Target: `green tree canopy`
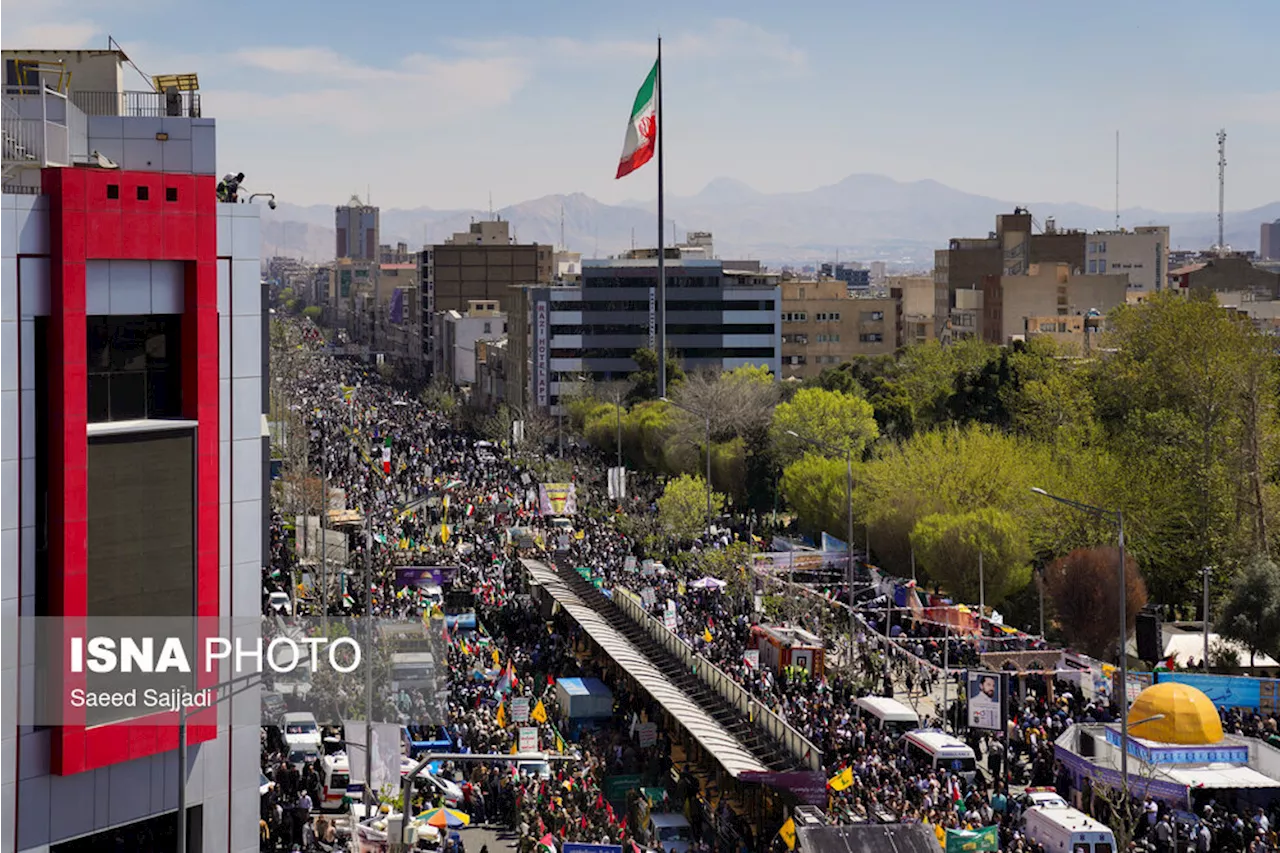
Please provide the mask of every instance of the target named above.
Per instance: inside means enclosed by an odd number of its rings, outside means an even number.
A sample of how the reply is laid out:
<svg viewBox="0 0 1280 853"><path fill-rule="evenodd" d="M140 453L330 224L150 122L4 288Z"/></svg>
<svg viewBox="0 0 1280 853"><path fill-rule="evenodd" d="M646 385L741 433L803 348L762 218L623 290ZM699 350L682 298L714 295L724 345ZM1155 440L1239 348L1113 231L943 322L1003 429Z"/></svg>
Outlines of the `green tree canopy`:
<svg viewBox="0 0 1280 853"><path fill-rule="evenodd" d="M844 460L831 459L815 453L808 453L785 467L781 478L781 494L796 512L804 528L810 533L817 534L827 531L844 538L847 525L847 468Z"/></svg>
<svg viewBox="0 0 1280 853"><path fill-rule="evenodd" d="M979 601L980 587L985 587L985 601L994 604L1019 591L1029 582L1031 574L1028 562L1031 554L1023 524L1013 514L989 507L959 513L936 513L925 516L916 523L910 537L918 562L938 584L963 601ZM982 562L980 573L979 554Z"/></svg>
<svg viewBox="0 0 1280 853"><path fill-rule="evenodd" d="M1256 556L1245 564L1237 573L1214 626L1220 635L1242 643L1250 652L1251 666L1255 655L1260 652L1280 661L1280 567L1266 556Z"/></svg>
<svg viewBox="0 0 1280 853"><path fill-rule="evenodd" d="M657 503L659 521L665 532L676 540L687 541L695 539L706 530L707 520L706 512L707 502L706 482L703 478L685 474L668 481ZM713 519L723 512L724 496L712 491L711 506Z"/></svg>
<svg viewBox="0 0 1280 853"><path fill-rule="evenodd" d="M837 391L830 391L820 388L801 388L790 401L779 405L774 409L770 430L770 438L774 445L776 457L782 461L790 461L815 447L802 439L811 439L838 452L852 452L856 458L879 434L871 404L862 398ZM797 433L801 438L790 435L791 431Z"/></svg>

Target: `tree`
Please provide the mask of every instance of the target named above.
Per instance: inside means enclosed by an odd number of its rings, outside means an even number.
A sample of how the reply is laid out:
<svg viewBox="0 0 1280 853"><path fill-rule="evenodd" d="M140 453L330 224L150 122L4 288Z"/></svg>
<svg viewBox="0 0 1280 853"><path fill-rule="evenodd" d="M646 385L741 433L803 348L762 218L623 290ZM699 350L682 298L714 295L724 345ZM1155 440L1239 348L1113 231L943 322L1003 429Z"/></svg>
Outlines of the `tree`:
<svg viewBox="0 0 1280 853"><path fill-rule="evenodd" d="M808 453L785 467L781 480L781 493L800 518L802 526L810 533L816 534L826 531L844 531L847 526L847 470L844 460L831 459L815 453Z"/></svg>
<svg viewBox="0 0 1280 853"><path fill-rule="evenodd" d="M304 308L302 312L303 316L314 322L318 322L323 310L320 306L313 305Z"/></svg>
<svg viewBox="0 0 1280 853"><path fill-rule="evenodd" d="M1025 530L1012 514L989 507L955 514L936 513L926 516L917 522L911 534L911 541L919 564L950 593L965 601L979 601L984 587L986 602L998 602L1026 586L1030 579L1030 551ZM982 560L981 575L979 571L979 554Z"/></svg>
<svg viewBox="0 0 1280 853"><path fill-rule="evenodd" d="M647 347L635 350L632 357L638 369L631 375L631 387L625 396L628 403L655 399L658 395L657 388L658 362L657 352ZM668 395L686 380L685 374L673 352L668 352L666 359L666 386Z"/></svg>
<svg viewBox="0 0 1280 853"><path fill-rule="evenodd" d="M1119 550L1115 547L1078 548L1047 566L1043 578L1046 596L1052 604L1060 627L1072 647L1091 656L1105 660L1112 656L1117 646L1117 630ZM1147 602L1147 588L1133 556L1126 553L1125 570L1126 596L1126 630L1131 633L1138 614Z"/></svg>
<svg viewBox="0 0 1280 853"><path fill-rule="evenodd" d="M836 391L829 391L819 388L801 388L789 402L780 404L774 410L770 428L770 436L777 458L782 461L793 460L814 446L789 434L792 430L799 435L843 452L851 452L857 457L879 434L872 406L865 399Z"/></svg>
<svg viewBox="0 0 1280 853"><path fill-rule="evenodd" d="M686 474L668 481L657 503L659 521L665 531L675 540L688 541L697 538L706 528L707 521L706 512L706 481L702 478ZM712 517L718 516L724 509L724 496L713 492L711 502Z"/></svg>
<svg viewBox="0 0 1280 853"><path fill-rule="evenodd" d="M1105 355L1093 370L1092 392L1108 441L1129 468L1148 481L1164 484L1157 504L1149 499L1149 518L1161 525L1161 550L1144 564L1154 593L1162 602L1195 599L1200 566L1231 563L1241 554L1264 550L1266 525L1263 453L1274 447L1276 391L1274 349L1249 322L1219 306L1212 294L1194 293L1188 298L1159 294L1138 305L1118 307L1109 318L1112 329L1105 341Z"/></svg>
<svg viewBox="0 0 1280 853"><path fill-rule="evenodd" d="M1280 660L1280 567L1265 556L1259 555L1248 561L1237 573L1229 593L1223 603L1215 625L1219 634L1242 644L1249 650L1251 668L1257 653L1261 652L1276 660Z"/></svg>

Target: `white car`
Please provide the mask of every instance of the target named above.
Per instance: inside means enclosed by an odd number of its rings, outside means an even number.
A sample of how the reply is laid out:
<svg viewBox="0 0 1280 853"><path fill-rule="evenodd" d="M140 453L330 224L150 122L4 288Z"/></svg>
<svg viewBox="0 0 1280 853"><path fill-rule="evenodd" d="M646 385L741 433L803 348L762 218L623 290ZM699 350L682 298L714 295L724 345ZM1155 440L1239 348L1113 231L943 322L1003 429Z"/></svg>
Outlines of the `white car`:
<svg viewBox="0 0 1280 853"><path fill-rule="evenodd" d="M423 779L430 788L442 795L446 806L456 808L462 804L463 792L457 784L438 775L424 772L419 778Z"/></svg>

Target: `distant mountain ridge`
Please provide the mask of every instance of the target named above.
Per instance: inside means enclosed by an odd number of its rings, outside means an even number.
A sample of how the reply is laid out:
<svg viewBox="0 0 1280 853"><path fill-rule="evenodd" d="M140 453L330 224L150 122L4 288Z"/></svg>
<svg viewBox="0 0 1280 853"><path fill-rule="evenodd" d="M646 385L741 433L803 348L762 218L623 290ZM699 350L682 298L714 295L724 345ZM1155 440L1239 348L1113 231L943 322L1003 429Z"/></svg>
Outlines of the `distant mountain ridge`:
<svg viewBox="0 0 1280 853"><path fill-rule="evenodd" d="M877 259L920 267L931 266L934 251L953 237L982 237L994 228L996 215L1020 205L1029 208L1040 224L1052 216L1060 228L1111 229L1115 212L1070 202L1009 202L960 191L933 180L902 182L877 174L852 174L836 183L803 192L763 193L736 179L717 177L694 196L669 196L666 202L665 238L695 230L713 232L719 257L754 258L771 263L842 259L868 261ZM651 246L655 243L654 200L632 200L616 205L605 204L581 193L549 195L502 208L493 214L510 221L518 242L562 245L562 210L564 245L587 256L607 256L635 246ZM299 206L281 202L276 211L263 214L263 255L288 254L319 262L333 257L333 205ZM381 210L382 243L406 242L412 248L440 242L490 213L479 210L438 210L422 207ZM1172 248L1200 249L1216 243L1216 213L1164 213L1140 207L1121 210L1123 227L1151 224L1170 225ZM1280 218L1279 201L1258 208L1227 213L1226 241L1237 249L1257 249L1260 223Z"/></svg>

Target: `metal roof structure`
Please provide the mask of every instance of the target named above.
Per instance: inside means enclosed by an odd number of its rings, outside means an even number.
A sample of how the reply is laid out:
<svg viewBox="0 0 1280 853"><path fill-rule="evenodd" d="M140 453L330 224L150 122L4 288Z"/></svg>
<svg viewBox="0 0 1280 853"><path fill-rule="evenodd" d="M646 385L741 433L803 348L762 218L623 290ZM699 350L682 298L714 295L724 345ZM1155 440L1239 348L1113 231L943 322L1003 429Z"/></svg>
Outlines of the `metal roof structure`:
<svg viewBox="0 0 1280 853"><path fill-rule="evenodd" d="M647 657L568 587L555 571L540 562L526 559L522 561L529 573L591 637L595 642L673 717L687 730L690 734L732 777L737 778L744 772L768 772L770 768L765 765L719 723L671 682Z"/></svg>

